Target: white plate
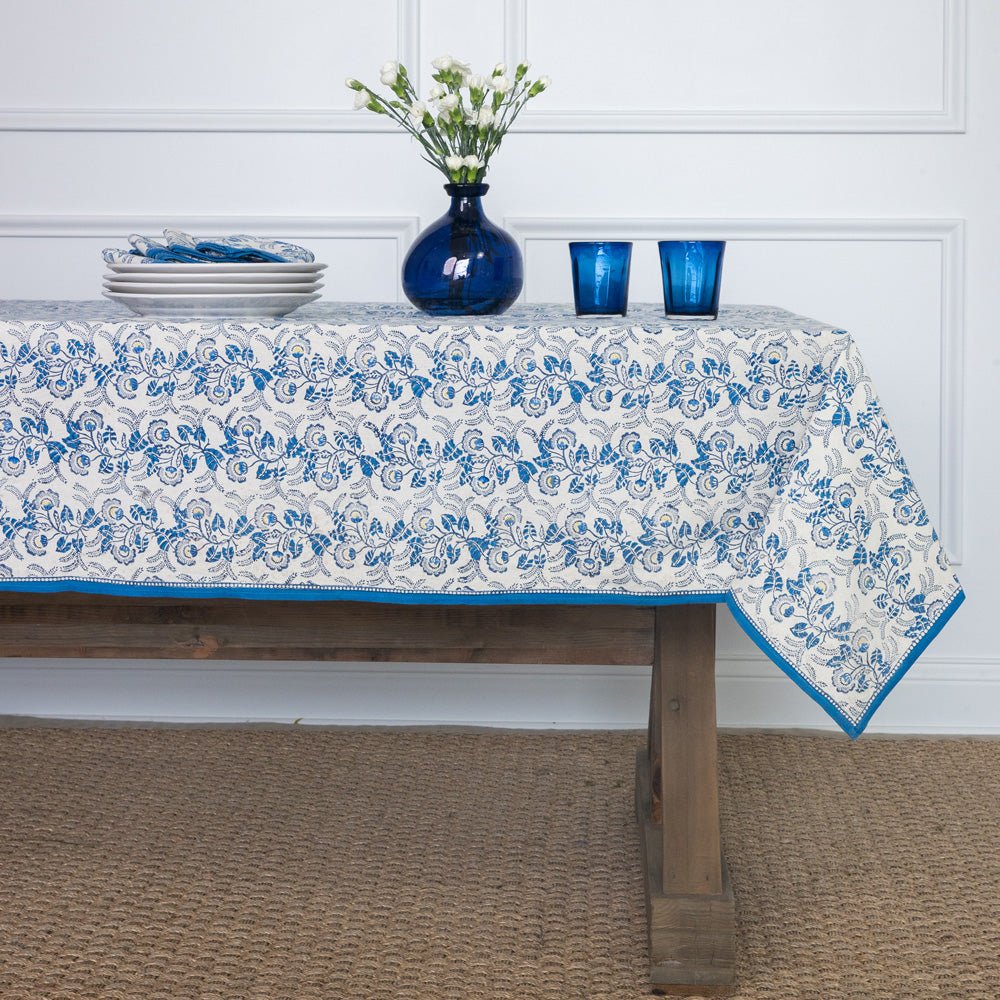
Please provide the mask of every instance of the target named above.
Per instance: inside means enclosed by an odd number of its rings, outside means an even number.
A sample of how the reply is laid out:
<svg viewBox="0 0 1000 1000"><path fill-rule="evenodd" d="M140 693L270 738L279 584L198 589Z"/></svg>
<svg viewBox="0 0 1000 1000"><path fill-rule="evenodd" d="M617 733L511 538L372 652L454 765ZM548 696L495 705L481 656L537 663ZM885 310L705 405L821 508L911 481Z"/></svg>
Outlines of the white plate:
<svg viewBox="0 0 1000 1000"><path fill-rule="evenodd" d="M146 272L168 274L183 274L240 273L251 274L271 271L276 273L319 272L328 266L320 263L223 263L219 263L161 263L107 264L110 270L117 273L135 273L139 270Z"/></svg>
<svg viewBox="0 0 1000 1000"><path fill-rule="evenodd" d="M162 273L152 267L132 267L122 271L105 273L104 277L105 281L118 283L170 285L182 283L199 284L203 283L250 284L266 283L271 284L296 284L315 281L323 277L319 272L293 272L255 271L251 273L243 273L221 272L215 269L206 272Z"/></svg>
<svg viewBox="0 0 1000 1000"><path fill-rule="evenodd" d="M180 295L162 294L144 295L129 293L103 291L105 296L126 306L134 312L144 317L201 318L215 317L234 318L274 318L287 314L298 307L321 297L320 293L307 294L303 293L250 295L234 294L198 294Z"/></svg>
<svg viewBox="0 0 1000 1000"><path fill-rule="evenodd" d="M304 282L284 284L277 283L233 284L222 282L220 278L218 283L153 283L121 282L111 279L104 281L104 287L111 291L134 294L171 295L202 294L222 294L257 295L270 293L293 294L300 293L309 294L323 287L322 282Z"/></svg>

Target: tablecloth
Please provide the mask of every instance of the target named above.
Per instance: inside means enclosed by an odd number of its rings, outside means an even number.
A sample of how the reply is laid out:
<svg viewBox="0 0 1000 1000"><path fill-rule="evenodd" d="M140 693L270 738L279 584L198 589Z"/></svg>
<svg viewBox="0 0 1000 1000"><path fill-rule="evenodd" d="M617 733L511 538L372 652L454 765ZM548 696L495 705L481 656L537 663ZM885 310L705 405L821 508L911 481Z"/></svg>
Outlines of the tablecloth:
<svg viewBox="0 0 1000 1000"><path fill-rule="evenodd" d="M727 307L716 322L668 322L656 306L632 306L628 318L578 318L563 306L520 306L499 317L434 319L400 305L316 304L278 321L149 321L100 303L7 302L0 309L0 588L189 597L332 598L431 603L616 603L725 602L752 639L853 737L861 732L877 706L963 599L854 343L845 331L768 307Z"/></svg>

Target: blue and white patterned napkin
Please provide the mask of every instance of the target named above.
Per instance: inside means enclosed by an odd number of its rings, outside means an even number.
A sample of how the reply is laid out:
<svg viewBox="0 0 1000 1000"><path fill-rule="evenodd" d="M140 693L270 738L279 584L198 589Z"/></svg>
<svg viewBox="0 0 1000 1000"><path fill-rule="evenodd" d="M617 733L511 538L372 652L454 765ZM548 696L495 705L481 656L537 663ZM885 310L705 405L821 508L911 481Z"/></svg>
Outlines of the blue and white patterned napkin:
<svg viewBox="0 0 1000 1000"><path fill-rule="evenodd" d="M110 264L190 263L312 263L315 259L312 252L300 246L280 240L273 240L242 234L213 238L200 239L178 230L164 229L162 241L137 234L128 237L132 249L105 248L102 254L104 261Z"/></svg>

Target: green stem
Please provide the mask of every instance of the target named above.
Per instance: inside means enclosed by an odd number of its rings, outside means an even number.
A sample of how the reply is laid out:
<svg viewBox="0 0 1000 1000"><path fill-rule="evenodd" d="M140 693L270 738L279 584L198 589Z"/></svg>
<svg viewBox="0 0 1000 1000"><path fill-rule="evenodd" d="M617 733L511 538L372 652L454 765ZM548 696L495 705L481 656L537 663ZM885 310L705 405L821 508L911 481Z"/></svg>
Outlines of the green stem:
<svg viewBox="0 0 1000 1000"><path fill-rule="evenodd" d="M454 172L472 182L480 182L484 178L493 155L497 152L505 135L533 95L530 87L535 86L526 79L515 82L508 94L496 95L487 103L487 91L483 92L479 106L493 106L496 118L486 130L480 130L478 124L466 122L466 108L461 94L460 75L453 73L435 74L434 79L448 87L449 92L459 95L458 107L445 115L444 124L428 109L431 125L426 125L423 119L414 126L408 109L420 100L407 75L401 74L397 86L392 88L395 100L387 100L365 87L365 91L381 110L419 142L422 148L421 157L441 172L451 182L455 178L444 161L450 156L476 156L482 165L475 172L464 167ZM470 102L470 111L477 111L476 102ZM457 113L459 120L452 118Z"/></svg>
<svg viewBox="0 0 1000 1000"><path fill-rule="evenodd" d="M384 108L386 113L421 143L425 150L432 155L439 155L439 151L433 148L421 132L414 128L409 120L408 112L401 113L378 95L372 93L372 98Z"/></svg>

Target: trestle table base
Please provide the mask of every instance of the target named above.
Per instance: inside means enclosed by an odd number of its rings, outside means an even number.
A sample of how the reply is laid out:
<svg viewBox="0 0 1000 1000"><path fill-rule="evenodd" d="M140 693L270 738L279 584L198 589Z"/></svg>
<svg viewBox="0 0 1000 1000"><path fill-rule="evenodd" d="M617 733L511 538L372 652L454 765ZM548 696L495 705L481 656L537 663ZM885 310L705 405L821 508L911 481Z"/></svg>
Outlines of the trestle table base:
<svg viewBox="0 0 1000 1000"><path fill-rule="evenodd" d="M0 657L90 657L451 662L652 664L649 741L639 756L636 774L636 802L645 879L652 986L657 992L714 995L734 992L735 918L733 896L720 848L714 675L715 606L687 604L663 607L523 605L484 606L402 605L366 603L108 597L96 595L0 593Z"/></svg>
<svg viewBox="0 0 1000 1000"><path fill-rule="evenodd" d="M636 773L636 810L639 823L646 902L651 981L658 992L724 995L735 991L735 902L721 848L718 795L715 684L715 605L674 605L655 610L654 649L647 747L638 753Z"/></svg>

